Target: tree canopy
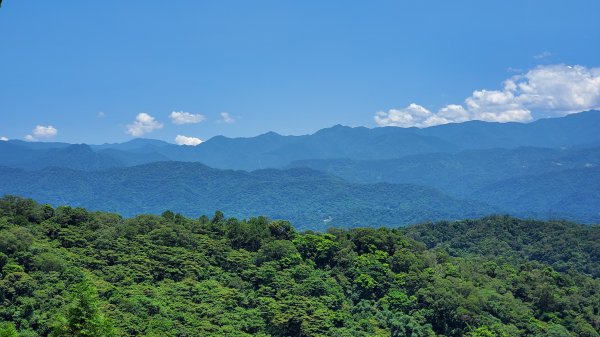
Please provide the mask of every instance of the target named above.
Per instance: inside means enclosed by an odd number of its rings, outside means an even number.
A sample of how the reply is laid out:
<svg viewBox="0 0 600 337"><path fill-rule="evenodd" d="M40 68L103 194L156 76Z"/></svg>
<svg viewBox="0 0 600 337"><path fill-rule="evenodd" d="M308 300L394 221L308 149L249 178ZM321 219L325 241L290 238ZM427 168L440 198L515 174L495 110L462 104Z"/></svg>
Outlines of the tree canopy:
<svg viewBox="0 0 600 337"><path fill-rule="evenodd" d="M63 206L54 208L17 197L5 197L0 200L0 336L303 336L600 336L600 285L597 252L589 238L598 234L598 227L583 228L576 224L526 221L504 217L493 217L467 222L446 222L420 225L409 229L371 228L331 229L326 232L298 232L290 223L259 217L242 220L226 217L222 212L192 220L172 212L124 218L119 215ZM522 241L511 244L516 233L523 237ZM548 247L557 242L557 251ZM460 230L467 236L460 240Z"/></svg>

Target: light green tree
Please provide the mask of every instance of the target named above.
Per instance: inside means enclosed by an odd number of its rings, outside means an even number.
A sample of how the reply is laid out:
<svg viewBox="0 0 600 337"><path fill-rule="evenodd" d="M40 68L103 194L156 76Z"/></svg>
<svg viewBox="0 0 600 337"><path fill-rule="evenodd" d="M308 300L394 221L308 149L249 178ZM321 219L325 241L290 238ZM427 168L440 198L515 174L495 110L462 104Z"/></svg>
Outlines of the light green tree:
<svg viewBox="0 0 600 337"><path fill-rule="evenodd" d="M13 323L4 323L0 322L0 337L18 337L18 333Z"/></svg>
<svg viewBox="0 0 600 337"><path fill-rule="evenodd" d="M73 300L67 307L64 314L58 317L50 336L55 337L107 337L114 336L114 330L111 324L101 313L98 306L99 301L95 287L89 281L85 281L76 285L73 292Z"/></svg>

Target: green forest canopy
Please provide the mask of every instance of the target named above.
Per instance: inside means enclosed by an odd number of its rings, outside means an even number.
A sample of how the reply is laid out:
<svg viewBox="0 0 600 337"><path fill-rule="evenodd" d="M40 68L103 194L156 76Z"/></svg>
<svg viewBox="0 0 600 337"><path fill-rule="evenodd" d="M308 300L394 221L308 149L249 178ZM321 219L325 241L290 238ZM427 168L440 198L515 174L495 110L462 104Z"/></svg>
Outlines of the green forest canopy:
<svg viewBox="0 0 600 337"><path fill-rule="evenodd" d="M166 210L161 216L142 215L126 220L119 215L63 206L55 208L26 199L7 196L0 201L0 336L385 336L600 336L600 298L598 226L585 227L571 223L526 221L507 217L490 217L477 220L428 224L402 229L379 228L331 229L325 233L297 232L287 221L270 221L263 217L240 220L226 217L220 212L193 220Z"/></svg>

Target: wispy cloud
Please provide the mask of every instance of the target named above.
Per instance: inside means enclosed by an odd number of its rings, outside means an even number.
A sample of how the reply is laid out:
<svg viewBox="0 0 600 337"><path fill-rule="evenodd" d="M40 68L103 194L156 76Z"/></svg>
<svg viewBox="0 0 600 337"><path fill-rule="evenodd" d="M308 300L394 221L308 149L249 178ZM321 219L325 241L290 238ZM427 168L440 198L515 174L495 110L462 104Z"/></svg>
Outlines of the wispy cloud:
<svg viewBox="0 0 600 337"><path fill-rule="evenodd" d="M175 139L176 144L180 145L195 146L199 145L199 144L203 143L203 140L199 138L181 135L177 135Z"/></svg>
<svg viewBox="0 0 600 337"><path fill-rule="evenodd" d="M548 51L544 51L540 53L533 56L533 58L539 60L547 58L553 55L552 54L552 53Z"/></svg>
<svg viewBox="0 0 600 337"><path fill-rule="evenodd" d="M154 117L146 113L139 113L136 117L135 121L132 123L127 125L127 133L133 136L138 137L163 127L163 124L157 121L156 121Z"/></svg>
<svg viewBox="0 0 600 337"><path fill-rule="evenodd" d="M527 122L541 117L554 116L561 116L582 111L600 108L600 68L587 68L583 66L570 66L559 64L555 65L539 66L523 74L517 75L505 80L501 90L475 90L470 97L465 98L463 105L451 104L433 112L420 105L413 103L404 108L377 112L374 117L375 122L380 126L423 127L472 120L479 120L497 122Z"/></svg>
<svg viewBox="0 0 600 337"><path fill-rule="evenodd" d="M194 124L199 123L205 120L205 116L201 114L193 114L188 112L180 111L178 112L174 111L170 113L170 118L173 124Z"/></svg>
<svg viewBox="0 0 600 337"><path fill-rule="evenodd" d="M230 115L228 112L221 112L220 114L221 118L220 120L222 123L231 124L235 122L237 120L231 116Z"/></svg>

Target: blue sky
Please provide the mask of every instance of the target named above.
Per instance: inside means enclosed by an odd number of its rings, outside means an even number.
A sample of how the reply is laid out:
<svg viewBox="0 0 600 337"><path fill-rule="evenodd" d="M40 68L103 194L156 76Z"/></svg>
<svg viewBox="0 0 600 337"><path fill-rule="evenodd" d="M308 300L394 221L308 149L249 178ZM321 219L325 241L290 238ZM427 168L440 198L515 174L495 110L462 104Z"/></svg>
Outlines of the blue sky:
<svg viewBox="0 0 600 337"><path fill-rule="evenodd" d="M205 140L215 135L251 136L272 130L284 134L304 134L337 124L373 127L387 125L420 127L472 119L528 121L547 116L559 116L600 105L600 2L596 1L288 1L82 1L78 0L46 1L4 0L0 14L0 137L90 143L121 142L138 136L174 141L177 135Z"/></svg>

